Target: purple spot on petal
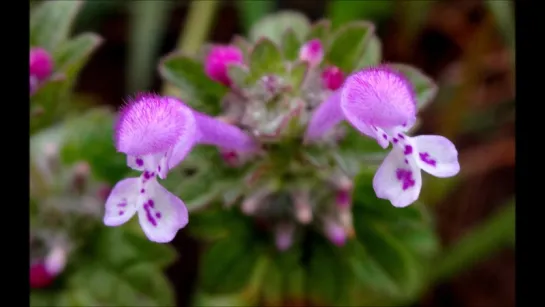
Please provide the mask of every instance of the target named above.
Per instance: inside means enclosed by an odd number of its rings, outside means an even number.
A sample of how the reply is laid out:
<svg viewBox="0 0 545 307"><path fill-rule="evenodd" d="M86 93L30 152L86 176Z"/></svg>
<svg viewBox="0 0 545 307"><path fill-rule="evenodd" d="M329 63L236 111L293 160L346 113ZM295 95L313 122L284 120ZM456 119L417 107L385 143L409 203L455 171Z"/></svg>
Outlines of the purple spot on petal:
<svg viewBox="0 0 545 307"><path fill-rule="evenodd" d="M393 138L393 142L396 143L398 142L398 139L397 138Z"/></svg>
<svg viewBox="0 0 545 307"><path fill-rule="evenodd" d="M150 212L149 213L148 211L146 216L148 220L153 226L157 226L157 223L154 217L152 216Z"/></svg>
<svg viewBox="0 0 545 307"><path fill-rule="evenodd" d="M153 171L150 176L152 177L156 175L155 174Z"/></svg>
<svg viewBox="0 0 545 307"><path fill-rule="evenodd" d="M147 171L145 171L144 174L144 178L146 179L150 179L151 177L150 173Z"/></svg>
<svg viewBox="0 0 545 307"><path fill-rule="evenodd" d="M140 193L141 192L143 195L145 193L145 189L141 189Z"/></svg>
<svg viewBox="0 0 545 307"><path fill-rule="evenodd" d="M162 171L161 170L161 166L159 164L158 168L158 172Z"/></svg>
<svg viewBox="0 0 545 307"><path fill-rule="evenodd" d="M124 207L128 204L124 203L120 203L119 202L118 207Z"/></svg>
<svg viewBox="0 0 545 307"><path fill-rule="evenodd" d="M120 216L124 214L124 211L119 211L119 214Z"/></svg>
<svg viewBox="0 0 545 307"><path fill-rule="evenodd" d="M388 135L384 134L381 136L386 140L387 140L387 136Z"/></svg>
<svg viewBox="0 0 545 307"><path fill-rule="evenodd" d="M143 167L144 161L142 159L138 158L136 160L136 164L141 167L142 165Z"/></svg>
<svg viewBox="0 0 545 307"><path fill-rule="evenodd" d="M430 165L435 167L436 165L436 160L432 159L432 157L426 152L418 154L420 155L420 159L424 162Z"/></svg>
<svg viewBox="0 0 545 307"><path fill-rule="evenodd" d="M160 212L156 212L155 216L157 217L155 218L161 218L161 213Z"/></svg>
<svg viewBox="0 0 545 307"><path fill-rule="evenodd" d="M149 207L154 208L154 201L151 199L149 199L148 202Z"/></svg>
<svg viewBox="0 0 545 307"><path fill-rule="evenodd" d="M398 137L401 139L404 139L404 136L400 133L398 133Z"/></svg>
<svg viewBox="0 0 545 307"><path fill-rule="evenodd" d="M405 148L404 154L406 155L410 155L413 151L413 150L412 146L408 145L406 145Z"/></svg>
<svg viewBox="0 0 545 307"><path fill-rule="evenodd" d="M406 159L404 159L404 161L407 165L408 164L408 160Z"/></svg>
<svg viewBox="0 0 545 307"><path fill-rule="evenodd" d="M396 176L398 180L402 183L402 188L404 191L415 185L415 181L412 177L412 171L403 169L397 169L396 172Z"/></svg>

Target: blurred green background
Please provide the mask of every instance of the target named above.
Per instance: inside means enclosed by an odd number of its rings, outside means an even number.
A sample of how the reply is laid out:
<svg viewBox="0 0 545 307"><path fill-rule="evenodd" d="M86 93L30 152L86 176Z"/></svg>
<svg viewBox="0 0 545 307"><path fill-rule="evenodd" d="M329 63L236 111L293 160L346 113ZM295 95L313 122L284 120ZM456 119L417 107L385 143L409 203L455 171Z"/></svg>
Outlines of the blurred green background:
<svg viewBox="0 0 545 307"><path fill-rule="evenodd" d="M196 54L204 42L228 43L235 34L246 35L255 22L271 12L288 9L300 11L313 21L329 18L334 28L353 20L369 20L375 23L383 45L383 61L409 63L421 69L439 83L440 91L432 105L424 111L419 134L428 133L441 134L451 139L458 146L461 169L459 176L446 180L427 181L420 199L430 206L437 219L436 227L446 255L433 286L413 306L515 306L515 275L514 228L509 226L506 236L505 223L513 223L513 209L515 158L514 114L515 110L514 61L514 17L512 1L377 1L289 0L265 1L112 1L86 1L76 17L71 37L86 32L95 32L104 39L81 70L75 86L76 97L87 105L103 105L118 108L126 97L140 91L167 91L158 74L157 64L162 56L178 48L189 54ZM201 244L181 231L171 245L180 253L178 259L163 269L172 285L176 306L188 306L194 292ZM312 304L308 302L285 302L287 307ZM124 161L114 161L111 167L124 168ZM152 295L163 296L158 288ZM41 1L31 1L31 8Z"/></svg>

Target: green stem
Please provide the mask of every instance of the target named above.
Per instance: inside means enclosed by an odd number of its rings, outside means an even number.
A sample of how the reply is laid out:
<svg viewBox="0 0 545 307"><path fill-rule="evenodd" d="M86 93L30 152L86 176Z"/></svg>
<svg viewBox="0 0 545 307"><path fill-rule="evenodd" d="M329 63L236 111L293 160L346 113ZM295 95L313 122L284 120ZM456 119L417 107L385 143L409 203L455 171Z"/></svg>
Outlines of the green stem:
<svg viewBox="0 0 545 307"><path fill-rule="evenodd" d="M131 7L131 22L130 45L127 69L127 88L130 93L149 89L154 73L154 63L156 55L159 49L159 45L167 25L168 15L172 3L164 1L136 1Z"/></svg>
<svg viewBox="0 0 545 307"><path fill-rule="evenodd" d="M467 235L452 246L443 252L443 255L435 266L434 273L431 281L436 282L444 280L470 268L473 265L489 256L503 247L508 246L514 243L515 225L515 204L513 200L508 204L482 224L478 226Z"/></svg>
<svg viewBox="0 0 545 307"><path fill-rule="evenodd" d="M190 5L185 24L178 40L177 49L185 54L191 56L197 53L207 38L212 25L213 20L218 8L219 0L193 0ZM177 88L167 85L165 85L162 92L167 95L174 95L179 96Z"/></svg>

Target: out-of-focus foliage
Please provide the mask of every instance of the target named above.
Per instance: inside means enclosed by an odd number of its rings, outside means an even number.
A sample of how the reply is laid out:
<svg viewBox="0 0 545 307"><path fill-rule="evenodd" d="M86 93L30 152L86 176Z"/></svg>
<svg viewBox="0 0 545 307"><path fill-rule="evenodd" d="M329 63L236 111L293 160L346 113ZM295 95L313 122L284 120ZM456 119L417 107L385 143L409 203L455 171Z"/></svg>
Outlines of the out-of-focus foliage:
<svg viewBox="0 0 545 307"><path fill-rule="evenodd" d="M84 33L71 37L70 30L83 3L79 1L46 1L32 6L30 26L30 47L44 47L54 58L54 74L30 97L31 111L31 138L30 181L31 261L42 261L53 248L60 247L66 255L66 261L56 260L64 268L58 275L52 276L53 283L45 287L31 289L30 306L173 306L173 292L162 271L177 257L169 245L160 245L149 242L137 227L115 228L105 227L102 222L103 207L110 185L126 175L128 171L124 157L115 152L112 140L114 113L106 109L89 109L73 92L73 86L81 69L102 41L98 34Z"/></svg>

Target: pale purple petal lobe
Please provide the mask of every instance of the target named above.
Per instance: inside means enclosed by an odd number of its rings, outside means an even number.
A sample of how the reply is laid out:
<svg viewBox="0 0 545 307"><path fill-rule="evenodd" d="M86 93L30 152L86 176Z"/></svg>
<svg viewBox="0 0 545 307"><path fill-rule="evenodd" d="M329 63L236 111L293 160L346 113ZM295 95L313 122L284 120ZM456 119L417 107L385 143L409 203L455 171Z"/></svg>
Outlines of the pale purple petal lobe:
<svg viewBox="0 0 545 307"><path fill-rule="evenodd" d="M198 141L199 143L204 144L214 145L224 149L245 152L252 151L257 149L257 145L255 141L251 136L235 126L214 118L202 113L194 111L194 112L199 134Z"/></svg>
<svg viewBox="0 0 545 307"><path fill-rule="evenodd" d="M431 135L423 135L412 138L418 152L415 158L419 167L431 175L442 178L454 176L459 172L460 168L458 160L458 153L454 144L449 140L443 136Z"/></svg>
<svg viewBox="0 0 545 307"><path fill-rule="evenodd" d="M104 224L108 226L118 226L125 223L133 216L136 211L137 200L140 187L140 178L129 178L120 181L115 185L106 201L105 208L105 214L103 220Z"/></svg>
<svg viewBox="0 0 545 307"><path fill-rule="evenodd" d="M314 140L319 138L325 134L339 123L344 120L344 116L340 108L340 92L336 91L331 94L327 99L316 108L312 115L307 128L305 138L307 140Z"/></svg>
<svg viewBox="0 0 545 307"><path fill-rule="evenodd" d="M418 199L422 184L422 179L420 170L414 161L413 157L409 156L405 156L403 151L399 148L395 147L387 156L377 171L373 179L373 187L378 198L387 199L396 207L405 207L411 204Z"/></svg>
<svg viewBox="0 0 545 307"><path fill-rule="evenodd" d="M149 240L160 243L166 243L173 240L178 230L186 226L188 222L188 212L186 206L182 201L159 184L154 177L146 185L146 190L145 195L139 198L140 203L138 210L139 222L144 232Z"/></svg>
<svg viewBox="0 0 545 307"><path fill-rule="evenodd" d="M359 126L363 123L381 127L391 127L400 126L409 122L413 122L416 115L416 101L413 89L411 83L401 74L385 66L381 66L374 68L367 68L351 75L347 78L342 88L341 103L341 107L348 121L355 126Z"/></svg>

